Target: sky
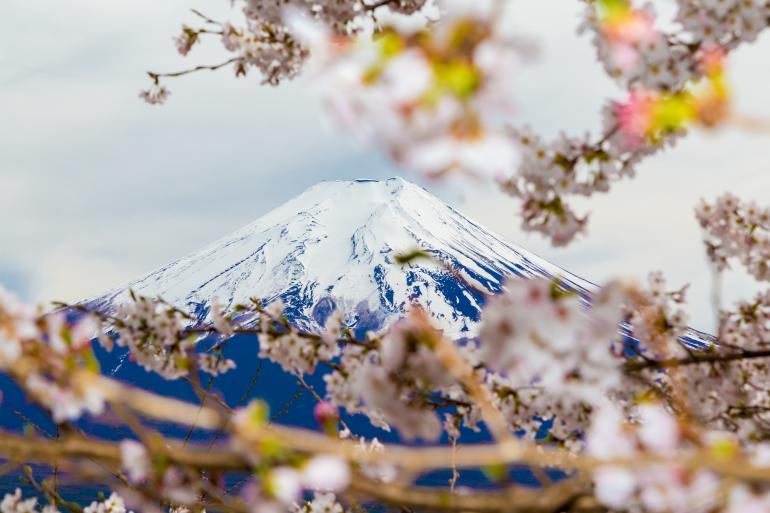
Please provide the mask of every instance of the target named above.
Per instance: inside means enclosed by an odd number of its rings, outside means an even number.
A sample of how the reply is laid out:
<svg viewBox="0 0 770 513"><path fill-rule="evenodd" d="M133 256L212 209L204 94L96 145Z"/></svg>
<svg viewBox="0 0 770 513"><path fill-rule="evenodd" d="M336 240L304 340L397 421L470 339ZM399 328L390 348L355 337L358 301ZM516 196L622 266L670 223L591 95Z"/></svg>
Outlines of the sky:
<svg viewBox="0 0 770 513"><path fill-rule="evenodd" d="M173 95L164 107L145 106L136 96L147 84L146 69L166 71L224 59L216 44L196 47L187 60L176 54L172 40L182 22L192 22L191 6L223 19L229 14L229 1L175 0L67 0L2 0L0 8L0 283L30 302L74 301L101 293L182 256L246 224L321 180L403 176L420 184L499 235L597 284L614 277L643 279L649 270L664 270L673 287L690 283L690 311L694 326L710 331L714 324L710 300L713 279L692 210L700 197L711 199L725 190L770 205L770 133L752 133L729 127L711 132L697 131L671 149L641 164L637 178L615 185L611 193L579 206L592 213L588 234L567 248L552 249L541 237L521 231L515 201L499 193L492 184L464 180L429 182L394 166L376 149L366 148L325 122L323 110L309 83L301 79L275 88L260 85L257 75L236 81L229 70L198 74L169 82ZM516 124L527 124L552 137L562 130L575 134L599 129L601 104L621 93L602 73L587 37L576 34L581 4L575 0L517 0L517 15L510 23L539 45L537 60L519 70L515 100L518 106ZM770 36L734 53L729 68L737 112L770 120L770 67L765 65L770 49ZM738 272L722 278L725 303L751 293L757 286Z"/></svg>

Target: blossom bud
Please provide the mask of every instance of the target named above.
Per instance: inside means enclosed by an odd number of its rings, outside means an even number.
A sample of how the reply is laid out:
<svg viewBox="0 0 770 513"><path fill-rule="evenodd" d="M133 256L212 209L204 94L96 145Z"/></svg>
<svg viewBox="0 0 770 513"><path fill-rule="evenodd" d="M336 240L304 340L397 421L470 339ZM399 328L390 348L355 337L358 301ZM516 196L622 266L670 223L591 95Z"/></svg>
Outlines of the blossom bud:
<svg viewBox="0 0 770 513"><path fill-rule="evenodd" d="M334 405L327 401L321 401L314 407L314 416L317 423L325 432L331 436L336 436L338 432L339 412L337 408Z"/></svg>

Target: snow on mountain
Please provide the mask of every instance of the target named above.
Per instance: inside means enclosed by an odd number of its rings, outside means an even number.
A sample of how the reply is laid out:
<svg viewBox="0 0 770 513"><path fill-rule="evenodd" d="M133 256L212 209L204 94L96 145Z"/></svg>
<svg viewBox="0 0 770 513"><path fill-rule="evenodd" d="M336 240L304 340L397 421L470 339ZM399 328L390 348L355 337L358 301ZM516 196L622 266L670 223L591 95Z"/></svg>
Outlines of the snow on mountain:
<svg viewBox="0 0 770 513"><path fill-rule="evenodd" d="M85 303L107 312L129 298L129 289L144 295L158 295L176 306L190 308L202 321L208 311L208 302L215 296L228 308L256 296L267 303L279 297L285 302L287 317L301 328L318 330L334 307L344 311L355 330L380 329L396 319L416 301L429 311L448 335L455 337L472 336L478 323L483 296L480 291L498 292L506 276L561 278L569 286L588 298L595 285L497 237L423 189L398 177L382 181L368 180L325 182L313 187L236 232L132 282ZM423 259L404 265L397 264L395 256L419 248L431 254L437 261ZM702 341L703 335L693 331L692 338Z"/></svg>

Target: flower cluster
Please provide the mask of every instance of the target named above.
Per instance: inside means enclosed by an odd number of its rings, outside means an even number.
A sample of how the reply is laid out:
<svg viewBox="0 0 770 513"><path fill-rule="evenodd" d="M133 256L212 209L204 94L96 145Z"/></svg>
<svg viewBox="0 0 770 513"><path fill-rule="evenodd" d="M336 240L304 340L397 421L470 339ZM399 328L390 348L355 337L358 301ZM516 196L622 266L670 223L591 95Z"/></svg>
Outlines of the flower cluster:
<svg viewBox="0 0 770 513"><path fill-rule="evenodd" d="M34 309L18 301L16 297L0 286L0 371L10 367L22 356L22 340L38 337L37 316Z"/></svg>
<svg viewBox="0 0 770 513"><path fill-rule="evenodd" d="M684 289L672 292L667 290L661 273L650 273L648 289L630 288L626 314L633 342L627 349L634 376L642 380L627 380L622 391L615 391L613 399L629 404L651 392L666 399L704 426L734 433L742 441L765 439L769 433L767 419L770 408L770 399L766 392L770 384L770 370L764 357L768 302L767 294L759 294L753 302L739 302L734 311L721 311L719 340L717 344L694 349L684 346L681 337L687 332L686 317L683 309ZM672 367L658 366L658 362L673 362ZM675 362L688 362L687 366L678 366Z"/></svg>
<svg viewBox="0 0 770 513"><path fill-rule="evenodd" d="M539 386L557 395L571 395L590 404L595 404L604 400L601 392L617 385L620 379L620 365L622 361L622 347L615 342L619 337L618 326L622 319L621 312L623 293L619 285L610 284L594 297L589 310L583 311L580 296L560 288L558 283L537 279L508 281L505 293L492 297L485 311L479 336L482 362L493 370L516 378L519 386Z"/></svg>
<svg viewBox="0 0 770 513"><path fill-rule="evenodd" d="M292 327L282 315L283 303L279 300L272 301L260 314L260 327L259 341L260 349L259 356L280 364L283 369L288 372L310 373L314 372L319 362L329 362L340 354L338 339L333 335L342 332L343 320L339 313L329 314L323 336L298 331Z"/></svg>
<svg viewBox="0 0 770 513"><path fill-rule="evenodd" d="M597 0L587 2L586 17L582 30L591 30L599 59L608 73L628 89L627 99L608 103L604 110L604 132L597 141L563 136L547 144L528 130L515 130L512 134L522 153L522 159L515 174L502 182L503 190L522 200L522 222L525 229L543 233L556 245L565 245L585 229L587 218L576 213L566 202L566 196L607 192L613 181L634 175L634 166L642 159L675 142L692 125L712 127L725 120L729 112L729 95L723 64L728 53L742 42L752 41L758 32L766 28L770 17L770 4L760 1L721 0L713 2L680 1L677 20L683 27L682 33L665 33L654 28L655 14L649 4L639 10L628 0Z"/></svg>
<svg viewBox="0 0 770 513"><path fill-rule="evenodd" d="M636 89L630 91L627 101L610 103L604 108L604 134L598 141L561 135L555 141L548 143L528 129L513 129L510 133L521 154L521 161L515 174L501 182L502 190L522 201L522 224L525 229L539 232L549 237L554 245L565 245L585 229L587 217L578 215L565 200L569 196L588 196L609 191L612 182L634 175L634 166L642 159L675 142L676 138L682 136L690 124L697 123L712 125L724 118L728 99L722 64L723 52L701 52L706 76L696 82L688 83L688 88L671 92Z"/></svg>
<svg viewBox="0 0 770 513"><path fill-rule="evenodd" d="M588 425L593 406L606 401L607 394L621 383L622 345L618 344L623 289L617 284L609 284L594 297L591 305L575 294L561 288L558 283L541 280L510 280L502 294L490 298L484 312L477 348L473 347L469 362L482 370L481 378L492 395L495 406L500 410L511 429L533 440L541 433L544 421L549 421L549 441L557 441L576 452L582 445L581 437ZM475 424L477 412L470 408L465 423L469 428Z"/></svg>
<svg viewBox="0 0 770 513"><path fill-rule="evenodd" d="M98 501L94 501L87 507L83 509L83 513L134 513L131 511L127 510L124 500L121 496L114 492L109 495L109 497L104 500Z"/></svg>
<svg viewBox="0 0 770 513"><path fill-rule="evenodd" d="M743 41L752 43L767 26L770 19L770 3L764 0L709 0L705 1L689 0L677 0L678 8L676 19L689 34L694 42L718 44L728 48L733 48Z"/></svg>
<svg viewBox="0 0 770 513"><path fill-rule="evenodd" d="M0 503L0 513L60 513L56 505L52 503L44 506L38 511L38 497L23 498L22 491L20 488L16 488L14 493L6 493ZM108 498L101 501L95 501L83 509L83 513L134 513L127 510L123 498L116 493L113 492Z"/></svg>
<svg viewBox="0 0 770 513"><path fill-rule="evenodd" d="M298 40L293 36L287 26L280 21L272 21L268 18L252 17L247 15L247 24L243 27L237 27L229 23L222 24L222 44L225 49L236 54L234 59L236 76L245 76L251 67L257 69L261 74L265 83L276 85L286 79L294 78L300 71L304 62L308 55L308 49Z"/></svg>
<svg viewBox="0 0 770 513"><path fill-rule="evenodd" d="M632 89L626 102L615 102L616 117L622 139L621 144L627 148L636 149L652 144L658 144L671 135L683 133L688 125L699 124L709 127L717 125L727 117L729 97L724 71L724 63L725 52L719 48L713 48L698 55L699 67L703 76L687 83L673 93L639 89Z"/></svg>
<svg viewBox="0 0 770 513"><path fill-rule="evenodd" d="M0 371L8 372L24 385L31 397L51 411L54 421L58 423L79 418L85 412L100 414L104 407L104 399L100 391L90 383L90 374L99 369L93 354L90 342L96 335L100 324L94 316L86 315L73 322L68 321L64 313L58 312L39 317L33 309L19 303L12 295L0 287ZM72 368L86 371L75 376Z"/></svg>
<svg viewBox="0 0 770 513"><path fill-rule="evenodd" d="M427 30L398 18L382 19L380 30L372 37L364 35L341 44L328 40L334 46L323 52L327 57L321 65L320 85L335 121L366 141L384 147L395 160L409 168L434 176L455 170L483 176L502 176L512 169L516 160L515 148L500 129L499 123L511 114L512 79L515 75L514 68L525 52L523 45L504 30L499 21L503 4L494 0L483 0L472 2L438 2L442 17Z"/></svg>
<svg viewBox="0 0 770 513"><path fill-rule="evenodd" d="M447 392L455 386L454 381L433 353L436 342L442 335L434 328L425 312L417 307L410 315L397 323L380 338L373 341L369 347L347 346L343 349L342 357L337 368L325 377L329 399L334 404L346 407L348 411L365 413L374 424L384 428L396 427L401 435L407 438L437 439L441 433L441 423L432 406L430 397L433 392Z"/></svg>
<svg viewBox="0 0 770 513"><path fill-rule="evenodd" d="M770 344L770 289L756 294L752 301L741 300L736 303L732 310L724 310L720 312L720 342L731 347L735 347L748 350L755 350L767 348Z"/></svg>
<svg viewBox="0 0 770 513"><path fill-rule="evenodd" d="M675 291L666 290L666 279L660 271L648 274L648 288L633 288L626 306L626 315L633 335L639 345L638 349L648 357L665 358L683 356L685 352L684 347L677 340L686 333L688 317L684 309L686 287Z"/></svg>
<svg viewBox="0 0 770 513"><path fill-rule="evenodd" d="M719 490L719 479L708 470L690 471L682 465L667 464L647 466L638 465L633 469L628 467L608 466L599 467L594 473L597 498L608 507L620 509L636 508L645 511L665 511L675 513L707 513L713 511L718 504ZM607 460L640 459L647 455L664 455L678 449L684 441L679 421L659 404L643 404L638 407L639 425L629 424L624 415L612 406L605 406L597 412L587 437L587 453L594 457Z"/></svg>
<svg viewBox="0 0 770 513"><path fill-rule="evenodd" d="M770 4L762 0L719 0L715 1L679 0L675 20L681 27L681 31L666 33L655 27L656 14L650 2L638 9L631 0L595 0L587 3L585 20L580 30L592 32L598 58L603 64L608 75L616 79L625 87L649 91L670 92L682 90L705 75L711 80L721 80L721 61L725 53L735 48L741 43L754 41L759 33L766 28L770 19Z"/></svg>
<svg viewBox="0 0 770 513"><path fill-rule="evenodd" d="M114 315L113 323L117 336L116 343L122 347L126 347L130 350L131 358L148 371L156 372L167 379L176 379L189 373L194 361L193 350L199 339L198 335L188 332L187 328L191 320L188 315L158 299L150 298L132 293L132 301L121 304Z"/></svg>
<svg viewBox="0 0 770 513"><path fill-rule="evenodd" d="M0 503L0 513L37 513L37 498L35 497L24 499L20 488L16 488L14 494L6 493ZM58 509L54 506L48 505L43 508L43 513L58 513Z"/></svg>
<svg viewBox="0 0 770 513"><path fill-rule="evenodd" d="M611 181L619 179L629 174L632 158L627 152L612 145L611 137L593 144L585 138L574 138L563 135L553 142L547 142L527 128L510 130L511 141L518 146L521 157L521 162L515 174L501 181L502 191L521 200L522 227L526 230L537 231L548 237L556 247L566 245L585 229L587 217L578 215L564 199L569 195L589 196L595 193L608 191Z"/></svg>
<svg viewBox="0 0 770 513"><path fill-rule="evenodd" d="M718 271L726 269L731 258L739 261L754 278L761 281L770 281L770 219L770 209L760 207L755 203L742 201L727 192L712 203L701 201L696 210L696 216L705 233L705 241L708 255Z"/></svg>
<svg viewBox="0 0 770 513"><path fill-rule="evenodd" d="M151 105L161 105L166 102L171 93L166 87L161 85L156 80L149 89L140 91L139 96L142 99L147 103Z"/></svg>
<svg viewBox="0 0 770 513"><path fill-rule="evenodd" d="M58 423L79 418L85 413L100 415L104 410L105 400L100 390L91 384L80 382L59 384L56 380L45 377L41 374L36 373L29 376L25 383L26 391L41 404L50 411L54 421Z"/></svg>
<svg viewBox="0 0 770 513"><path fill-rule="evenodd" d="M297 76L311 52L310 44L297 31L297 24L315 23L332 37L346 37L374 24L388 13L403 15L415 15L423 6L427 0L395 0L383 3L370 4L361 0L239 0L232 5L240 5L243 18L242 23L218 22L194 11L203 21L203 26L197 29L183 24L181 32L174 40L178 52L185 57L206 35L218 35L225 50L236 55L224 63L212 66L202 66L195 69L217 69L233 64L236 76L245 76L254 68L261 74L264 83L275 85ZM149 73L154 82L152 89L141 92L140 97L151 104L163 103L170 93L158 83L161 76L177 76L194 70L178 73L161 74Z"/></svg>
<svg viewBox="0 0 770 513"><path fill-rule="evenodd" d="M752 490L742 484L733 487L729 494L724 492L732 483L724 481L714 472L706 468L694 468L687 465L686 458L696 450L717 461L744 461L751 456L752 463L764 466L768 461L758 461L759 450L743 454L736 438L722 432L695 432L661 405L654 403L641 403L635 409L635 423L630 423L622 413L610 405L606 405L597 412L587 437L587 453L600 460L629 461L639 462L631 466L608 465L597 468L594 472L597 499L609 508L649 512L694 513L708 513L721 510L729 512L764 511L770 500L770 492L766 489ZM667 456L677 452L682 460L666 460Z"/></svg>
<svg viewBox="0 0 770 513"><path fill-rule="evenodd" d="M687 343L687 316L684 309L685 289L669 291L662 273L654 272L649 275L647 288L630 287L625 312L630 339L626 350L634 376L638 381L633 385L615 393L614 399L632 403L639 397L651 392L667 400L706 426L736 433L743 439L765 436L767 431L765 417L770 401L762 389L769 383L766 361L742 358L752 345L735 346L727 338L720 338L716 344L692 345ZM658 366L658 362L671 362L670 366ZM676 362L690 362L686 367ZM734 314L722 313L725 318ZM733 341L739 341L733 333ZM737 315L732 319L740 322Z"/></svg>
<svg viewBox="0 0 770 513"><path fill-rule="evenodd" d="M309 501L305 501L300 504L293 504L290 510L291 513L345 513L346 510L343 505L338 502L336 496L331 493L315 493L313 499Z"/></svg>
<svg viewBox="0 0 770 513"><path fill-rule="evenodd" d="M236 368L235 362L231 359L225 358L219 353L198 353L198 366L200 370L213 376L217 376Z"/></svg>
<svg viewBox="0 0 770 513"><path fill-rule="evenodd" d="M603 64L608 75L620 81L626 86L636 84L648 89L659 90L672 90L679 89L689 77L692 66L691 53L688 48L655 29L655 13L650 3L640 9L634 8L631 2L626 0L598 0L587 4L586 18L581 29L593 31L593 42L597 50L597 56Z"/></svg>

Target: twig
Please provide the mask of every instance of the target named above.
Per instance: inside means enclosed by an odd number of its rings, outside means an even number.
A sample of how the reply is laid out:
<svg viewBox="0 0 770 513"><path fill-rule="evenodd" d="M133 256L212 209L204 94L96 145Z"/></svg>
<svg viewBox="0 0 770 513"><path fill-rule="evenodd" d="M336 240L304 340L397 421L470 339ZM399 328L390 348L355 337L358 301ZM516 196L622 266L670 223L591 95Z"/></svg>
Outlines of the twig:
<svg viewBox="0 0 770 513"><path fill-rule="evenodd" d="M170 78L177 77L205 70L211 71L215 71L230 64L237 62L242 61L242 57L233 57L221 63L212 65L200 65L187 69L175 72L169 72L161 73L149 71L147 73L150 78L156 83L161 78Z"/></svg>

